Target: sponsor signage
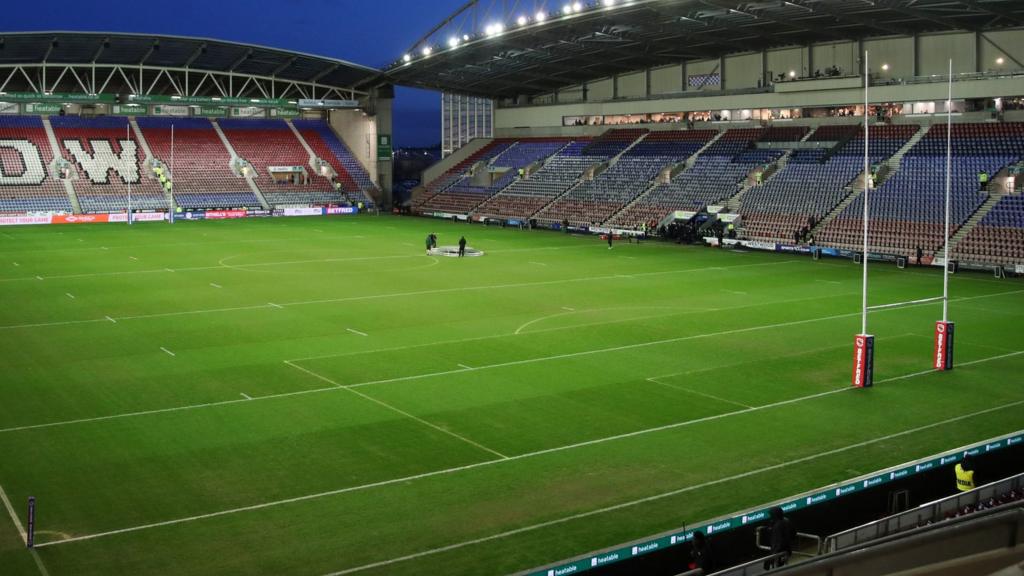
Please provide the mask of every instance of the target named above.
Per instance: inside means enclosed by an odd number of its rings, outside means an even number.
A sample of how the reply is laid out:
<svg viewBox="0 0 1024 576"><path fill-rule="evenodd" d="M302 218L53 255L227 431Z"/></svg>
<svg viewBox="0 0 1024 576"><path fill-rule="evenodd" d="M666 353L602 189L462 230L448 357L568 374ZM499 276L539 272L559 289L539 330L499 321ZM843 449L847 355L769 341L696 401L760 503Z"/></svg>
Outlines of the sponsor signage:
<svg viewBox="0 0 1024 576"><path fill-rule="evenodd" d="M933 367L937 370L944 371L953 369L953 351L954 323L950 322L937 321L935 331L934 361Z"/></svg>
<svg viewBox="0 0 1024 576"><path fill-rule="evenodd" d="M685 543L691 540L694 531L701 531L707 534L715 534L769 520L769 508L764 508L688 528L682 531L590 555L579 559L528 572L526 576L544 576L574 574L604 565ZM836 499L861 490L881 485L941 466L950 465L960 461L962 454L978 454L1024 444L1024 433L1017 434L985 443L960 452L949 453L897 469L858 480L852 483L807 495L778 504L784 512L788 513Z"/></svg>
<svg viewBox="0 0 1024 576"><path fill-rule="evenodd" d="M226 106L201 106L196 109L196 116L219 117L228 116L229 110Z"/></svg>
<svg viewBox="0 0 1024 576"><path fill-rule="evenodd" d="M339 215L358 214L358 207L330 207L325 209L325 213L328 215Z"/></svg>
<svg viewBox="0 0 1024 576"><path fill-rule="evenodd" d="M142 115L146 115L149 107L142 105L114 105L113 110L114 114L127 116Z"/></svg>
<svg viewBox="0 0 1024 576"><path fill-rule="evenodd" d="M153 114L159 116L186 117L190 115L190 110L188 106L180 105L159 105L153 107Z"/></svg>
<svg viewBox="0 0 1024 576"><path fill-rule="evenodd" d="M246 210L217 210L215 211L205 211L205 219L217 220L243 218L247 216Z"/></svg>
<svg viewBox="0 0 1024 576"><path fill-rule="evenodd" d="M299 116L301 112L297 109L281 108L273 108L269 110L272 117L285 118L295 118Z"/></svg>
<svg viewBox="0 0 1024 576"><path fill-rule="evenodd" d="M114 95L109 94L95 95L77 93L7 93L3 97L6 101L15 102L83 102L87 103L94 102L114 102Z"/></svg>
<svg viewBox="0 0 1024 576"><path fill-rule="evenodd" d="M81 215L53 215L51 223L56 224L75 224L98 223L104 223L109 222L109 214L83 214Z"/></svg>
<svg viewBox="0 0 1024 576"><path fill-rule="evenodd" d="M298 102L298 108L331 109L352 109L359 108L359 104L358 100L315 99L300 99Z"/></svg>
<svg viewBox="0 0 1024 576"><path fill-rule="evenodd" d="M43 216L10 216L8 217L0 216L0 226L9 225L33 225L50 224L51 222L52 216L48 215Z"/></svg>
<svg viewBox="0 0 1024 576"><path fill-rule="evenodd" d="M863 388L873 386L873 372L874 336L870 335L856 335L855 340L854 361L852 381L854 387Z"/></svg>
<svg viewBox="0 0 1024 576"><path fill-rule="evenodd" d="M392 141L391 135L387 134L378 134L377 141L377 160L390 160L393 154Z"/></svg>
<svg viewBox="0 0 1024 576"><path fill-rule="evenodd" d="M201 105L206 104L218 106L263 106L291 107L295 105L290 101L282 99L262 98L218 97L186 96L146 95L132 95L129 100L136 103L152 103L186 105ZM109 99L113 101L113 95Z"/></svg>
<svg viewBox="0 0 1024 576"><path fill-rule="evenodd" d="M1015 267L1015 273L1018 274L1024 274L1024 264L1016 264Z"/></svg>
<svg viewBox="0 0 1024 576"><path fill-rule="evenodd" d="M316 208L305 207L301 208L283 208L283 215L288 217L297 216L318 216L323 215L324 211L323 208L315 207Z"/></svg>
<svg viewBox="0 0 1024 576"><path fill-rule="evenodd" d="M19 114L19 105L15 103L4 102L0 102L0 114Z"/></svg>
<svg viewBox="0 0 1024 576"><path fill-rule="evenodd" d="M132 222L150 222L163 221L167 220L167 213L163 212L143 212L141 213L134 213L132 216ZM127 222L127 213L119 213L117 214L109 214L107 221L112 223Z"/></svg>
<svg viewBox="0 0 1024 576"><path fill-rule="evenodd" d="M697 213L690 211L673 211L673 220L682 220L687 221L693 218Z"/></svg>
<svg viewBox="0 0 1024 576"><path fill-rule="evenodd" d="M739 214L731 213L726 214L718 214L718 219L723 222L728 223L732 223L739 220Z"/></svg>
<svg viewBox="0 0 1024 576"><path fill-rule="evenodd" d="M303 166L268 166L267 168L268 172L272 174L289 173L303 173L304 171Z"/></svg>
<svg viewBox="0 0 1024 576"><path fill-rule="evenodd" d="M59 114L63 107L61 104L37 103L25 105L27 114Z"/></svg>
<svg viewBox="0 0 1024 576"><path fill-rule="evenodd" d="M264 108L252 106L246 107L236 107L231 109L231 114L233 117L248 118L262 118L266 116L266 112Z"/></svg>

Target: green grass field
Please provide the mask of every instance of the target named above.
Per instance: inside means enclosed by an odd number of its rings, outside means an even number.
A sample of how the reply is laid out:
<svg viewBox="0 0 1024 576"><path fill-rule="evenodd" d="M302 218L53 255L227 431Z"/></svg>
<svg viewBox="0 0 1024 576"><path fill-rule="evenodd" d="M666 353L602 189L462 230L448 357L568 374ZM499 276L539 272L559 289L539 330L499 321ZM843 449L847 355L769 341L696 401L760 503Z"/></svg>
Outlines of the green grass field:
<svg viewBox="0 0 1024 576"><path fill-rule="evenodd" d="M493 574L523 570L755 505L1024 427L1024 283L976 274L951 278L958 368L950 373L929 372L936 304L872 313L870 331L878 336L875 389L849 389L853 335L860 331L860 269L850 262L650 243L607 247L597 238L385 217L164 223L0 229L0 483L18 518L0 517L0 574L9 575L378 574ZM940 295L940 271L878 265L871 271L873 305ZM423 237L433 229L447 245L464 233L485 257L459 259L424 256ZM26 552L18 535L28 495L38 497L38 561Z"/></svg>

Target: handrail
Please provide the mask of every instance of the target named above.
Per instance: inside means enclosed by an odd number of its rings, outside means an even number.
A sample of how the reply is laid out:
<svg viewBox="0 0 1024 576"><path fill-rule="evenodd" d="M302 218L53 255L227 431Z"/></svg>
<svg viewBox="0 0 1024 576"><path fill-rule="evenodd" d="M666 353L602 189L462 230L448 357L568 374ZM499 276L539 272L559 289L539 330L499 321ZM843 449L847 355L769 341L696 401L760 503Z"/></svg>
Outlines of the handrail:
<svg viewBox="0 0 1024 576"><path fill-rule="evenodd" d="M825 540L824 552L832 552L890 535L911 530L927 523L942 519L945 513L952 510L958 510L969 504L975 504L999 494L1024 487L1024 474L1020 474L984 485L968 492L960 493L925 504L913 509L883 518L830 535Z"/></svg>

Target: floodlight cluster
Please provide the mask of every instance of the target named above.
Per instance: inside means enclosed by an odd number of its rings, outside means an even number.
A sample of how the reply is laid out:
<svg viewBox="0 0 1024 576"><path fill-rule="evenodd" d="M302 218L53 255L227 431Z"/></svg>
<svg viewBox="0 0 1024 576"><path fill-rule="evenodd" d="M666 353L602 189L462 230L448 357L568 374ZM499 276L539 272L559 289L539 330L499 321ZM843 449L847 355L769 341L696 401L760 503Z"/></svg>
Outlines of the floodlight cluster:
<svg viewBox="0 0 1024 576"><path fill-rule="evenodd" d="M591 0L587 2L578 1L566 2L559 11L550 11L541 10L532 15L520 14L515 18L514 23L494 22L485 26L482 33L457 35L452 36L447 39L447 48L450 52L471 41L492 38L502 35L506 30L544 24L546 22L560 18L567 18L590 11L608 9L632 4L634 0ZM420 54L406 53L399 60L391 66L410 65L414 60L428 58L434 52L443 50L446 46L440 45L426 45L420 49Z"/></svg>

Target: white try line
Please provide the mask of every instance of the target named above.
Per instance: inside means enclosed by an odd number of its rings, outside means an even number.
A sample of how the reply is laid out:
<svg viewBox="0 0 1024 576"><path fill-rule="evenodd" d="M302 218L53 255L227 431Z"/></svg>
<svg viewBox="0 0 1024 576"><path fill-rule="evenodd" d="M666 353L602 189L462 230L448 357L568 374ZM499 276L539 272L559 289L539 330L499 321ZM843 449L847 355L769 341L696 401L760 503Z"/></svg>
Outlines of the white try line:
<svg viewBox="0 0 1024 576"><path fill-rule="evenodd" d="M253 398L246 394L245 393L241 393L240 395L247 400L253 400Z"/></svg>
<svg viewBox="0 0 1024 576"><path fill-rule="evenodd" d="M177 355L173 352L164 347L160 347L160 350L173 357Z"/></svg>
<svg viewBox="0 0 1024 576"><path fill-rule="evenodd" d="M339 576L391 565L402 562L504 538L606 513L624 509L721 484L726 483L812 461L902 437L1024 404L1024 400L1013 403L960 416L895 433L769 466L701 483L576 514L479 538L359 566L330 573L324 576Z"/></svg>
<svg viewBox="0 0 1024 576"><path fill-rule="evenodd" d="M796 403L834 394L857 390L851 387L843 388L753 408L608 437L496 459L361 485L312 494L198 515L36 544L37 547L54 546L186 523L318 499L343 494L409 482L417 480L451 474L583 447L652 433ZM1018 401L898 433L889 437L880 437L843 448L740 474L735 477L717 479L701 485L692 486L626 503L553 521L557 523L633 505L787 466L863 446L984 414L1015 407L1024 401ZM520 529L512 533L544 527L550 522ZM356 571L378 566L374 564L353 568L348 571ZM480 540L485 541L503 537L508 532Z"/></svg>
<svg viewBox="0 0 1024 576"><path fill-rule="evenodd" d="M0 498L21 538L23 543L27 543L27 538L26 531L10 502L1 485L0 488Z"/></svg>
<svg viewBox="0 0 1024 576"><path fill-rule="evenodd" d="M210 286L217 289L221 289L222 287L221 285L214 283L210 283Z"/></svg>
<svg viewBox="0 0 1024 576"><path fill-rule="evenodd" d="M318 373L296 364L285 361L286 364L324 382L331 384L337 388L346 390L362 398L433 429L503 459L508 459L508 456L452 431L428 421L364 393L354 390Z"/></svg>
<svg viewBox="0 0 1024 576"><path fill-rule="evenodd" d="M365 337L369 336L365 333L351 328L346 328L347 331L354 334Z"/></svg>
<svg viewBox="0 0 1024 576"><path fill-rule="evenodd" d="M460 363L456 365L466 370L473 370L473 368L465 364Z"/></svg>

